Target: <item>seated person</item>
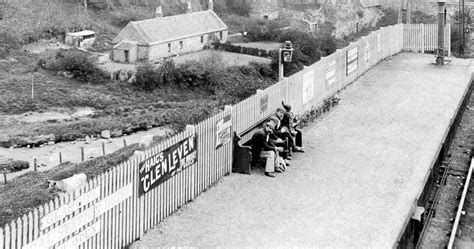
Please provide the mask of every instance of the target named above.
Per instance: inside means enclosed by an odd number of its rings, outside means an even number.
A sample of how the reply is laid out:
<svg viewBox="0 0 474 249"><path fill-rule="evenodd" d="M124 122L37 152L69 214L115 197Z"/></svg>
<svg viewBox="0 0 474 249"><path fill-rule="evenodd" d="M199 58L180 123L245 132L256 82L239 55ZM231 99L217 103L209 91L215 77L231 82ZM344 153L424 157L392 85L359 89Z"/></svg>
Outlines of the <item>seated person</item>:
<svg viewBox="0 0 474 249"><path fill-rule="evenodd" d="M274 172L281 172L279 169L275 170L275 165L278 164L277 156L277 152L283 151L283 147L278 147L269 141L269 136L273 131L275 124L271 121L267 121L264 125L264 127L256 131L253 135L251 140L252 146L251 144L253 158L256 160L260 157L266 159L265 171L265 175L269 177L275 177Z"/></svg>
<svg viewBox="0 0 474 249"><path fill-rule="evenodd" d="M304 148L302 146L302 131L297 128L298 124L298 121L294 114L291 111L291 106L282 102L283 107L285 108L285 112L282 121L282 126L287 127L292 137L294 146L292 148L294 152L304 152Z"/></svg>
<svg viewBox="0 0 474 249"><path fill-rule="evenodd" d="M275 115L270 118L278 120L275 130L275 135L280 138L288 141L288 146L289 156L291 156L291 150L295 151L299 151L298 150L295 146L295 142L293 136L292 138L291 130L288 124L285 124L285 120L284 119L286 112L283 108L279 107L276 111Z"/></svg>

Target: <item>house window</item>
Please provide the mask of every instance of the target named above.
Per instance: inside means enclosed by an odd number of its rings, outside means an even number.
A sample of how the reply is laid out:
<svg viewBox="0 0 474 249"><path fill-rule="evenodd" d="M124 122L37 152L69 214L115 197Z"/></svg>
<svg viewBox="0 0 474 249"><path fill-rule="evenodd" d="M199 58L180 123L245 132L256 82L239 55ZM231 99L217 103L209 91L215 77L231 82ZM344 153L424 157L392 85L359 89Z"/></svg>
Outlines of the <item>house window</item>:
<svg viewBox="0 0 474 249"><path fill-rule="evenodd" d="M220 40L224 39L223 38L223 33L221 30L219 33Z"/></svg>
<svg viewBox="0 0 474 249"><path fill-rule="evenodd" d="M201 43L204 43L204 36L201 36Z"/></svg>
<svg viewBox="0 0 474 249"><path fill-rule="evenodd" d="M171 43L168 43L168 52L171 52Z"/></svg>
<svg viewBox="0 0 474 249"><path fill-rule="evenodd" d="M180 45L180 49L183 49L183 41L180 41L179 44Z"/></svg>

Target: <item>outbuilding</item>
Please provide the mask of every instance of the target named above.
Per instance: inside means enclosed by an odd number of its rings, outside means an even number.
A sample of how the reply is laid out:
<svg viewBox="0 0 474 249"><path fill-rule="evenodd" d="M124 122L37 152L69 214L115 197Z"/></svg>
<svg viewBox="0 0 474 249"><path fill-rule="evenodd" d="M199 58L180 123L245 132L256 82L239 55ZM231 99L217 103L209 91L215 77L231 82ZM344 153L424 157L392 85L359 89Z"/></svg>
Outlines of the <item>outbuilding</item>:
<svg viewBox="0 0 474 249"><path fill-rule="evenodd" d="M138 43L134 41L128 41L124 40L119 43L113 47L112 56L113 60L118 62L127 63L134 63L137 61L138 57Z"/></svg>
<svg viewBox="0 0 474 249"><path fill-rule="evenodd" d="M212 0L209 3L209 9L204 11L190 12L184 14L165 17L162 17L161 7L157 8L156 14L155 18L130 23L113 39L112 43L115 44L114 50L121 50L119 51L113 51L113 59L119 61L125 59L121 54L125 55L126 47L131 48L127 51L131 51L133 46L130 41L135 42L137 47L137 52L136 56L131 52L129 52L129 62L138 60L153 61L192 52L203 50L207 43L214 41L226 42L228 33L228 28L212 9ZM119 44L127 40L126 44ZM191 10L190 5L187 10Z"/></svg>
<svg viewBox="0 0 474 249"><path fill-rule="evenodd" d="M96 36L95 32L94 31L86 30L82 30L84 31L66 33L65 41L66 45L70 46L79 47L88 47L92 46L95 40Z"/></svg>

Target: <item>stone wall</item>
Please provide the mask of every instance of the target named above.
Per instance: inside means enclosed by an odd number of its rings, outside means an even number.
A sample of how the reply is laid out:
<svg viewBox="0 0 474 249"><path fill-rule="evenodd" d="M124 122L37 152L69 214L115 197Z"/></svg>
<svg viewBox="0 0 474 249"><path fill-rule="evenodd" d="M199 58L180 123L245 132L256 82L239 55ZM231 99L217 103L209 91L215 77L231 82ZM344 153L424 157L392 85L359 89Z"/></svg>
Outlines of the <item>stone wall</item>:
<svg viewBox="0 0 474 249"><path fill-rule="evenodd" d="M258 18L269 19L274 19L278 18L279 14L279 1L277 0L247 0L247 3L250 5L251 9L250 16Z"/></svg>
<svg viewBox="0 0 474 249"><path fill-rule="evenodd" d="M326 6L320 9L308 10L304 12L294 15L290 21L292 28L298 29L307 32L318 32L318 28L326 21L333 23L336 28L334 32L335 37L341 38L368 26L375 26L382 14L381 11L376 8L366 8L356 7L352 5L329 5L331 6Z"/></svg>

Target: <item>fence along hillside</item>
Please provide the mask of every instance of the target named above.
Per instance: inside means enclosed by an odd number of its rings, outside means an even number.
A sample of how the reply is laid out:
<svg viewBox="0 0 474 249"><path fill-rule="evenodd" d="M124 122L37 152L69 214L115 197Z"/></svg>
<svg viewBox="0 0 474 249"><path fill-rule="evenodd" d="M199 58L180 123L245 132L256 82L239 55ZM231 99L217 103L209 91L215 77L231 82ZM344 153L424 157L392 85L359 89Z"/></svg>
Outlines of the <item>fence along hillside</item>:
<svg viewBox="0 0 474 249"><path fill-rule="evenodd" d="M281 105L281 101L292 104L295 114L300 114L322 104L324 99L338 92L380 61L412 46L404 38L407 26L397 25L382 28L336 52L299 72L261 91L234 106L227 106L224 111L202 122L147 150L144 156L134 158L89 181L85 187L70 195L59 197L0 228L0 248L122 248L140 237L150 228L156 225L171 214L214 184L225 175L230 173L232 168L232 135L234 131L240 133L253 125Z"/></svg>

